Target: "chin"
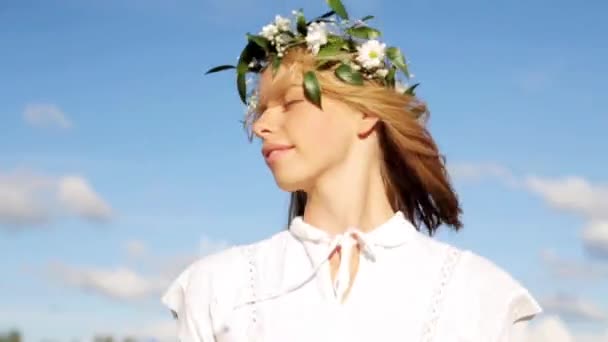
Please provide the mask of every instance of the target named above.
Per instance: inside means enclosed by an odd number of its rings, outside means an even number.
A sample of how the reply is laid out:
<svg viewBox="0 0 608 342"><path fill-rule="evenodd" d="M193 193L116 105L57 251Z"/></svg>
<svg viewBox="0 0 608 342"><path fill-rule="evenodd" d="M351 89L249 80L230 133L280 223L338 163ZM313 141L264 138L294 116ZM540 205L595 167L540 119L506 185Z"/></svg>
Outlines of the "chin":
<svg viewBox="0 0 608 342"><path fill-rule="evenodd" d="M292 172L285 172L286 170L282 172L278 171L273 171L275 182L280 189L287 192L293 192L304 189L306 188L306 184L310 183L309 181L309 177L303 177L301 174Z"/></svg>
<svg viewBox="0 0 608 342"><path fill-rule="evenodd" d="M280 189L287 192L294 192L303 189L303 187L300 182L283 179L275 177L275 182Z"/></svg>

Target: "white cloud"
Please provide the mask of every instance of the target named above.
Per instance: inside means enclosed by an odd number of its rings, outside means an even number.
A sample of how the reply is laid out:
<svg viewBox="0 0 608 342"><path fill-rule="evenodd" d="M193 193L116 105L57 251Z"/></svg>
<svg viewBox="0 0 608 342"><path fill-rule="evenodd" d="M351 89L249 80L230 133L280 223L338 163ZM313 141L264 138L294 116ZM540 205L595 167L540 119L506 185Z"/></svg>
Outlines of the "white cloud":
<svg viewBox="0 0 608 342"><path fill-rule="evenodd" d="M48 220L50 215L48 205L48 199L45 195L53 186L53 182L50 178L33 174L25 171L16 171L8 173L0 173L0 224L4 223L13 225L32 224L42 223Z"/></svg>
<svg viewBox="0 0 608 342"><path fill-rule="evenodd" d="M596 334L592 333L585 333L577 334L575 338L575 342L604 342L608 341L608 330L604 331L606 332Z"/></svg>
<svg viewBox="0 0 608 342"><path fill-rule="evenodd" d="M545 250L541 252L541 259L547 268L555 278L559 278L584 280L598 280L608 277L608 265L591 261L577 261L564 258L559 256L553 250Z"/></svg>
<svg viewBox="0 0 608 342"><path fill-rule="evenodd" d="M576 342L566 326L558 317L548 317L543 319L537 324L528 326L524 334L524 337L521 342Z"/></svg>
<svg viewBox="0 0 608 342"><path fill-rule="evenodd" d="M26 170L19 169L4 173L0 172L0 225L10 227L22 227L40 224L44 223L63 215L74 215L85 219L98 221L109 219L111 215L111 210L108 204L94 191L85 178L78 176L56 177L39 174Z"/></svg>
<svg viewBox="0 0 608 342"><path fill-rule="evenodd" d="M130 336L142 341L151 341L151 340L159 342L172 342L176 341L177 333L177 323L173 320L164 320L162 321L154 322L146 325L146 326L130 330L123 334L126 337Z"/></svg>
<svg viewBox="0 0 608 342"><path fill-rule="evenodd" d="M576 213L590 219L608 219L608 186L596 184L592 184L586 180L580 177L569 177L558 179L549 179L537 177L527 177L525 180L528 189L538 194L548 203L553 207L560 210Z"/></svg>
<svg viewBox="0 0 608 342"><path fill-rule="evenodd" d="M143 241L136 240L132 240L127 242L126 242L124 246L125 250L130 258L140 258L146 255L147 253L147 247Z"/></svg>
<svg viewBox="0 0 608 342"><path fill-rule="evenodd" d="M608 186L601 184L594 184L580 177L568 177L557 179L548 179L537 177L527 177L525 180L526 187L531 191L539 195L552 207L561 211L578 214L588 221L587 226L582 232L582 237L583 245L590 255L598 257L608 258Z"/></svg>
<svg viewBox="0 0 608 342"><path fill-rule="evenodd" d="M498 164L492 163L456 163L456 164L448 166L449 170L451 176L458 181L478 181L486 179L495 179L510 184L515 184L515 178L510 170Z"/></svg>
<svg viewBox="0 0 608 342"><path fill-rule="evenodd" d="M102 338L111 338L115 341L126 341L128 338L133 339L138 342L175 342L177 339L177 324L175 320L169 319L152 321L144 323L134 324L130 327L120 329L115 327L111 328L95 329L95 332L84 338L80 341L95 342Z"/></svg>
<svg viewBox="0 0 608 342"><path fill-rule="evenodd" d="M58 188L58 199L67 208L78 215L93 220L99 220L101 221L109 219L111 215L111 209L90 186L86 179L78 176L66 176L59 180Z"/></svg>
<svg viewBox="0 0 608 342"><path fill-rule="evenodd" d="M63 111L55 104L28 104L25 108L23 114L26 121L30 124L36 126L57 126L64 129L71 128L73 124L67 117Z"/></svg>
<svg viewBox="0 0 608 342"><path fill-rule="evenodd" d="M210 238L204 235L200 237L199 246L199 256L203 257L204 256L218 252L227 248L231 245L229 242L221 240L210 239Z"/></svg>
<svg viewBox="0 0 608 342"><path fill-rule="evenodd" d="M522 337L515 340L523 342L604 342L608 341L608 331L596 333L572 332L564 322L557 316L543 316L538 322L528 325L522 333Z"/></svg>
<svg viewBox="0 0 608 342"><path fill-rule="evenodd" d="M226 248L230 245L223 241L216 241L202 236L200 244L199 255L194 254L161 258L150 255L144 243L140 241L129 241L125 243L126 251L140 257L146 257L142 261L151 267L149 272L145 274L132 268L124 266L110 268L88 267L74 267L59 263L51 264L47 271L51 278L58 280L63 284L105 297L127 301L136 301L148 298L159 298L169 285L186 267L200 258Z"/></svg>
<svg viewBox="0 0 608 342"><path fill-rule="evenodd" d="M535 94L541 92L546 91L556 84L562 82L559 76L563 74L567 67L565 61L562 59L557 59L553 56L547 59L542 65L530 66L526 68L513 72L515 84L525 93L530 94Z"/></svg>
<svg viewBox="0 0 608 342"><path fill-rule="evenodd" d="M51 265L48 271L52 277L67 285L105 296L111 298L123 300L137 300L159 295L168 284L168 280L161 277L149 276L143 275L125 267L119 267L111 269L85 268L78 268L57 263Z"/></svg>
<svg viewBox="0 0 608 342"><path fill-rule="evenodd" d="M459 163L450 167L450 172L457 181L478 181L486 179L493 179L513 187L533 193L539 196L551 207L559 211L578 215L587 221L587 226L582 232L583 245L590 255L608 259L608 184L595 184L581 177L546 178L535 176L517 177L509 169L494 163Z"/></svg>
<svg viewBox="0 0 608 342"><path fill-rule="evenodd" d="M583 230L582 235L583 242L586 249L591 255L602 258L608 258L608 220L604 221L596 221L589 223L587 227Z"/></svg>
<svg viewBox="0 0 608 342"><path fill-rule="evenodd" d="M574 296L563 294L560 294L549 297L540 300L542 306L546 312L555 314L566 319L574 321L583 321L608 322L608 313L594 303L585 300Z"/></svg>

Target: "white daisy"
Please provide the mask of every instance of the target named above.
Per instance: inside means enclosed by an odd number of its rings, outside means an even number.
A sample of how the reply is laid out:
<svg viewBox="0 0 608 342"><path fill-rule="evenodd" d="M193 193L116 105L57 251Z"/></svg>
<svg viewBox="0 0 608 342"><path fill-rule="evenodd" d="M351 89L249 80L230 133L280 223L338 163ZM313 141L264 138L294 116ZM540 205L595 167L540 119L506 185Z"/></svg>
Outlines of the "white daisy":
<svg viewBox="0 0 608 342"><path fill-rule="evenodd" d="M356 58L357 62L362 65L366 69L373 69L382 66L385 56L385 52L386 44L381 43L377 40L370 40L357 47L358 52L358 56Z"/></svg>
<svg viewBox="0 0 608 342"><path fill-rule="evenodd" d="M395 91L398 93L402 94L408 89L408 85L399 81L396 81L395 84Z"/></svg>
<svg viewBox="0 0 608 342"><path fill-rule="evenodd" d="M251 94L247 100L247 111L250 112L257 110L258 105L259 101L259 97L258 96L255 92Z"/></svg>
<svg viewBox="0 0 608 342"><path fill-rule="evenodd" d="M308 47L312 50L313 56L317 54L321 46L327 43L327 30L326 26L324 22L313 22L308 26L308 30L306 38L305 37Z"/></svg>
<svg viewBox="0 0 608 342"><path fill-rule="evenodd" d="M375 74L379 77L384 78L388 75L389 72L388 69L378 69Z"/></svg>
<svg viewBox="0 0 608 342"><path fill-rule="evenodd" d="M287 18L285 18L279 15L278 14L275 18L275 24L279 31L290 31L291 23L291 21Z"/></svg>
<svg viewBox="0 0 608 342"><path fill-rule="evenodd" d="M277 26L272 24L268 24L263 27L261 33L260 31L260 35L267 39L271 41L273 41L275 36L279 33L279 30Z"/></svg>

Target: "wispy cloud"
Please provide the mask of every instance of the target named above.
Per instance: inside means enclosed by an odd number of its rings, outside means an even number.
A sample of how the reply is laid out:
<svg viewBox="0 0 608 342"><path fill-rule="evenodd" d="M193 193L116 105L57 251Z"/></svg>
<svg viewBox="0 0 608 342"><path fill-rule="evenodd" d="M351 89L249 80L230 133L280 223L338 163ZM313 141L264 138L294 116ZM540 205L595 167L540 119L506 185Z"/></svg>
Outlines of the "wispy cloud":
<svg viewBox="0 0 608 342"><path fill-rule="evenodd" d="M448 167L451 176L457 181L468 182L486 180L496 180L510 184L515 184L516 180L514 176L509 169L496 163L456 163Z"/></svg>
<svg viewBox="0 0 608 342"><path fill-rule="evenodd" d="M554 278L581 280L595 280L608 279L608 265L602 263L591 261L577 261L561 257L552 250L545 250L541 252L541 260Z"/></svg>
<svg viewBox="0 0 608 342"><path fill-rule="evenodd" d="M571 331L567 325L557 316L550 315L543 318L535 324L527 326L514 340L524 342L603 342L608 341L608 330L595 333L582 333Z"/></svg>
<svg viewBox="0 0 608 342"><path fill-rule="evenodd" d="M135 328L130 330L125 333L125 337L132 337L142 341L174 342L176 340L177 332L177 323L173 320L170 319L161 321L153 322L141 327Z"/></svg>
<svg viewBox="0 0 608 342"><path fill-rule="evenodd" d="M63 215L74 215L88 220L99 221L107 220L111 217L112 211L109 205L94 190L90 184L84 177L76 175L60 176L60 177L45 175L27 170L20 169L6 172L0 172L0 225L13 228L17 227L22 228L41 224Z"/></svg>
<svg viewBox="0 0 608 342"><path fill-rule="evenodd" d="M29 125L38 126L55 126L64 129L72 128L73 124L68 118L66 114L55 104L41 103L26 104L23 114L24 118Z"/></svg>
<svg viewBox="0 0 608 342"><path fill-rule="evenodd" d="M576 214L582 217L587 221L586 226L583 230L581 236L583 245L588 253L595 257L604 258L608 259L608 186L601 184L594 184L580 177L567 177L556 179L548 179L537 177L527 177L524 182L529 190L539 195L553 208L559 211Z"/></svg>
<svg viewBox="0 0 608 342"><path fill-rule="evenodd" d="M541 304L546 312L555 314L568 320L575 321L608 322L608 313L603 309L594 303L575 296L564 294L559 294L539 300Z"/></svg>
<svg viewBox="0 0 608 342"><path fill-rule="evenodd" d="M30 224L37 224L45 222L49 219L50 214L49 201L49 193L53 187L54 181L48 177L38 175L22 170L5 173L0 173L0 223L15 225Z"/></svg>
<svg viewBox="0 0 608 342"><path fill-rule="evenodd" d="M44 272L49 277L69 287L75 288L104 297L125 301L138 301L158 297L166 290L171 282L190 264L200 258L227 248L230 245L223 241L217 241L207 238L201 238L198 256L194 253L187 255L158 258L150 253L144 242L136 240L126 242L124 247L131 256L136 256L145 263L153 266L147 273L128 266L106 267L77 267L58 262L50 264Z"/></svg>
<svg viewBox="0 0 608 342"><path fill-rule="evenodd" d="M608 219L608 186L600 184L593 184L581 177L569 177L550 179L535 176L525 177L524 182L529 190L539 195L550 205L558 210L579 214L587 218L594 219Z"/></svg>
<svg viewBox="0 0 608 342"><path fill-rule="evenodd" d="M608 219L603 221L594 221L589 223L582 233L582 237L584 245L586 249L591 255L596 257L608 259Z"/></svg>
<svg viewBox="0 0 608 342"><path fill-rule="evenodd" d="M460 163L450 167L450 171L456 181L467 182L474 182L486 179L492 179L517 189L523 190L538 196L553 209L561 212L578 215L586 221L586 226L581 235L583 245L590 255L608 259L608 185L594 183L582 177L571 176L556 178L552 178L529 175L517 176L506 167L492 163Z"/></svg>
<svg viewBox="0 0 608 342"><path fill-rule="evenodd" d="M159 277L147 276L125 267L118 267L110 269L92 268L80 268L58 263L54 263L49 267L48 272L52 277L69 286L79 288L85 291L99 294L106 297L122 300L137 300L146 298L159 294L167 284L167 280Z"/></svg>
<svg viewBox="0 0 608 342"><path fill-rule="evenodd" d="M127 241L124 245L124 249L126 252L129 258L134 259L136 259L144 257L147 253L148 252L146 244L142 241L138 240L129 240L131 241Z"/></svg>
<svg viewBox="0 0 608 342"><path fill-rule="evenodd" d="M521 335L518 340L524 342L574 342L573 337L568 328L557 316L551 316L543 319L534 326L528 325L526 329L520 333Z"/></svg>
<svg viewBox="0 0 608 342"><path fill-rule="evenodd" d="M567 69L567 65L564 61L553 58L551 61L545 61L545 63L541 65L536 65L513 72L515 82L521 91L527 94L535 94L549 90L557 84L562 81L562 76Z"/></svg>
<svg viewBox="0 0 608 342"><path fill-rule="evenodd" d="M178 334L176 321L168 317L168 319L162 320L151 321L144 324L140 324L124 329L108 328L98 329L90 336L85 337L83 341L96 341L106 338L118 341L134 340L140 342L146 341L163 342L175 342Z"/></svg>
<svg viewBox="0 0 608 342"><path fill-rule="evenodd" d="M108 205L93 189L87 180L79 176L63 176L58 183L58 200L68 209L79 216L92 220L100 221L104 221L110 218L112 211Z"/></svg>

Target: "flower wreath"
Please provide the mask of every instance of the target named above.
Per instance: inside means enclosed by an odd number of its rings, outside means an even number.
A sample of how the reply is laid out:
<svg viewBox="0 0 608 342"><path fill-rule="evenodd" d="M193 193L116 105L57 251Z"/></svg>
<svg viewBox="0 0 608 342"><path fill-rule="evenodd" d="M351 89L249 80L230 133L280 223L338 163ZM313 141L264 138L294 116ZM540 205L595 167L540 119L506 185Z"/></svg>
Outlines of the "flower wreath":
<svg viewBox="0 0 608 342"><path fill-rule="evenodd" d="M277 15L273 23L264 26L258 35L247 34L247 44L240 54L236 65L222 65L209 69L206 74L232 69L236 69L238 93L242 102L251 110L257 106L257 95L255 91L247 93L247 72L260 73L270 65L275 75L281 64L282 59L287 50L294 47L306 47L315 57L316 70L328 69L337 66L334 71L336 77L346 83L353 85L363 85L365 80L374 80L400 93L415 96L414 90L420 83L409 86L397 79L397 73L401 72L409 81L413 76L409 72L405 57L399 48L392 46L388 47L377 39L382 35L380 31L366 24L374 16L367 16L355 21L350 20L347 12L341 0L326 0L331 10L315 19L306 21L302 10L292 11L295 21L295 25L290 19ZM309 101L321 108L321 88L314 70L304 72L303 79L304 94ZM426 113L422 111L415 112L419 117Z"/></svg>

